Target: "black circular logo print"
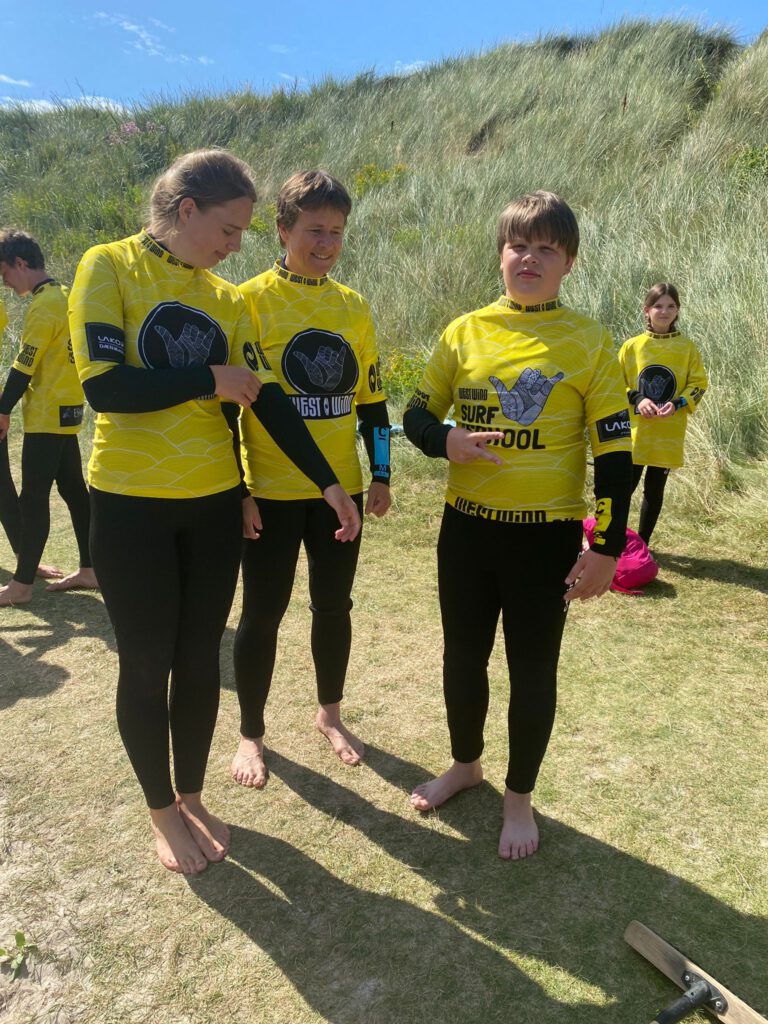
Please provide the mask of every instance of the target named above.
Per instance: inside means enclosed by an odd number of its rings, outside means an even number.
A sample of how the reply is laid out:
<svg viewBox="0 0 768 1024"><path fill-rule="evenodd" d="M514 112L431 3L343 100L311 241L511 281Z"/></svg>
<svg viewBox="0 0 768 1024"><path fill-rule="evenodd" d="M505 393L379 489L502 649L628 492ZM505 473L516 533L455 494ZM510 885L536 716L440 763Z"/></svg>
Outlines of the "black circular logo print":
<svg viewBox="0 0 768 1024"><path fill-rule="evenodd" d="M204 312L179 302L165 302L157 305L146 318L139 332L137 344L140 357L146 367L156 369L178 369L206 365L222 365L228 362L228 342L219 324Z"/></svg>
<svg viewBox="0 0 768 1024"><path fill-rule="evenodd" d="M351 394L359 379L359 367L351 346L341 335L318 329L308 329L294 336L284 350L282 360L282 368L285 379L297 393L311 395Z"/></svg>
<svg viewBox="0 0 768 1024"><path fill-rule="evenodd" d="M638 377L638 391L657 405L662 405L672 400L676 394L677 388L675 375L668 367L658 364L653 364L644 368Z"/></svg>

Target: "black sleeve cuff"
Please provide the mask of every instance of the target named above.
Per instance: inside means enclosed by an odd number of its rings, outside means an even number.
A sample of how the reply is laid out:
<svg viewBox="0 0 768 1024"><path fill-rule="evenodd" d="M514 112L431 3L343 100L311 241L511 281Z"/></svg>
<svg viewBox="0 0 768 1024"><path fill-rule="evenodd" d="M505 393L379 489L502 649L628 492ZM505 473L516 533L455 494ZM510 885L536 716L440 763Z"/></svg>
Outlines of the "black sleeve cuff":
<svg viewBox="0 0 768 1024"><path fill-rule="evenodd" d="M619 557L626 545L626 530L632 490L632 458L630 452L609 452L594 457L594 487L597 506L606 499L610 500L610 516L602 524L600 535L602 543L593 543L590 548L598 553Z"/></svg>
<svg viewBox="0 0 768 1024"><path fill-rule="evenodd" d="M15 406L21 398L29 385L31 380L31 376L23 373L15 368L11 368L7 380L0 397L0 414L9 415Z"/></svg>
<svg viewBox="0 0 768 1024"><path fill-rule="evenodd" d="M369 460L369 464L373 481L389 484L391 477L390 450L390 423L385 400L375 403L356 406L360 430Z"/></svg>
<svg viewBox="0 0 768 1024"><path fill-rule="evenodd" d="M90 405L96 412L133 413L152 412L172 407L191 400L212 396L215 391L215 383L212 371L206 366L182 369L152 370L124 365L117 365L104 373L83 382L83 389Z"/></svg>
<svg viewBox="0 0 768 1024"><path fill-rule="evenodd" d="M328 487L339 482L337 477L313 439L298 411L277 382L264 384L251 408L275 443L318 488L322 492Z"/></svg>
<svg viewBox="0 0 768 1024"><path fill-rule="evenodd" d="M411 408L406 410L403 420L404 431L409 440L426 455L433 458L438 457L447 458L447 436L452 428L449 424L443 424L428 410L420 408Z"/></svg>

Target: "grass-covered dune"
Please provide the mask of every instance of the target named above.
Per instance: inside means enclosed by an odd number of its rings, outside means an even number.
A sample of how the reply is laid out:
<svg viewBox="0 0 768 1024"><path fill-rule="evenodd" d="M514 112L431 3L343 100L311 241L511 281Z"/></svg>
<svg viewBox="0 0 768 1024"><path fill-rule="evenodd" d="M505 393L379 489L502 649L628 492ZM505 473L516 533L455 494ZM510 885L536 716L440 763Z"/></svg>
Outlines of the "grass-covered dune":
<svg viewBox="0 0 768 1024"><path fill-rule="evenodd" d="M221 267L235 281L267 267L276 250L271 201L283 178L300 166L323 165L354 187L357 203L339 276L370 298L379 324L391 389L405 391L440 330L453 316L494 297L500 288L492 231L497 212L513 196L540 186L563 193L579 213L584 239L576 273L565 284L566 299L609 325L618 341L638 331L640 300L647 286L660 278L676 281L684 297L684 328L700 342L713 382L690 445L703 499L720 480L733 484L735 465L766 455L768 440L765 266L768 262L768 120L768 37L741 48L727 32L678 21L626 22L594 36L544 38L534 43L506 45L481 55L448 60L402 78L361 74L349 83L327 79L306 90L149 100L122 114L76 107L36 114L20 108L0 110L0 221L30 229L41 239L62 279L69 280L85 247L136 230L152 179L178 154L197 146L226 145L253 163L263 196L242 254Z"/></svg>
<svg viewBox="0 0 768 1024"><path fill-rule="evenodd" d="M115 642L103 601L94 593L50 594L38 582L33 603L0 616L0 948L22 931L20 978L0 964L0 1020L9 1024L511 1024L645 1024L678 990L622 941L630 919L642 919L743 999L768 1015L768 789L765 784L768 551L765 486L768 479L766 242L768 165L768 38L741 49L727 33L667 21L623 24L595 37L552 38L443 63L406 77L320 82L307 92L155 100L118 115L89 109L0 110L0 221L31 229L51 255L51 270L68 282L84 247L136 230L152 178L185 149L226 145L253 163L263 193L242 253L223 264L223 273L238 281L268 266L276 251L271 198L291 170L319 163L349 182L357 197L339 276L370 297L379 325L389 388L401 400L445 322L499 293L493 222L507 199L536 187L556 188L572 202L583 226L583 250L564 291L567 300L609 323L617 341L640 330L639 303L648 283L671 277L684 293L684 326L702 345L713 385L691 427L688 466L674 478L653 545L662 571L641 600L613 594L571 609L564 642L556 730L535 792L543 843L537 856L512 865L495 856L507 746L505 709L509 685L501 642L489 663L492 697L484 755L486 782L433 814L418 815L407 800L412 786L444 770L449 756L440 683L441 639L434 557L445 465L395 440L392 514L366 525L354 596L354 638L344 718L367 743L366 763L353 771L335 760L312 726L314 699L304 562L282 631L268 718L270 785L258 793L233 785L227 772L239 727L231 651L241 603L237 595L222 647L222 700L206 785L211 806L233 827L232 854L189 884L156 864L141 797L114 723ZM55 492L46 560L70 568L74 552L69 517ZM24 305L10 296L11 324L0 371L6 373ZM11 461L18 480L21 423L10 434ZM11 552L0 533L0 581L9 576Z"/></svg>

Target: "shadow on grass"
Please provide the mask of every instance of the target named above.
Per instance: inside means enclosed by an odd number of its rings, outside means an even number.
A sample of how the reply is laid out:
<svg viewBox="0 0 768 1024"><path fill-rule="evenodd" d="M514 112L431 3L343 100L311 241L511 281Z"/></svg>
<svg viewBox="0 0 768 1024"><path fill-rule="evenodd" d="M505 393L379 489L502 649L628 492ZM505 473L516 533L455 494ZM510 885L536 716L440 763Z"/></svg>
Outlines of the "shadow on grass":
<svg viewBox="0 0 768 1024"><path fill-rule="evenodd" d="M750 565L730 559L711 559L680 555L660 553L654 555L660 567L690 578L706 579L756 590L761 593L768 594L768 569Z"/></svg>
<svg viewBox="0 0 768 1024"><path fill-rule="evenodd" d="M349 885L282 840L234 828L231 859L191 884L199 896L236 925L274 961L323 1019L338 1024L389 1021L407 1024L425 1019L471 1024L483 1021L548 1024L556 1022L645 1024L652 1011L674 999L675 989L623 942L623 929L633 917L644 921L754 1006L768 1001L763 969L767 947L765 920L733 909L693 884L552 819L542 819L542 849L534 858L516 863L502 862L496 855L502 796L487 783L456 797L438 813L456 835L438 831L407 805L407 793L425 777L422 768L374 748L368 748L366 765L403 793L403 816L380 809L351 790L270 750L270 770L314 808L358 831L388 855L435 886L435 914L407 902ZM558 1002L536 982L543 965L558 992L581 991L583 1001ZM392 865L384 864L383 891L392 885ZM589 1002L584 1001L584 984L594 988Z"/></svg>
<svg viewBox="0 0 768 1024"><path fill-rule="evenodd" d="M65 668L45 659L54 651L64 647L75 637L97 637L111 649L115 649L114 637L106 610L100 597L90 592L69 591L64 593L48 592L38 585L31 605L17 609L2 609L3 621L0 642L0 711L10 707L19 700L47 696L70 679L70 672Z"/></svg>

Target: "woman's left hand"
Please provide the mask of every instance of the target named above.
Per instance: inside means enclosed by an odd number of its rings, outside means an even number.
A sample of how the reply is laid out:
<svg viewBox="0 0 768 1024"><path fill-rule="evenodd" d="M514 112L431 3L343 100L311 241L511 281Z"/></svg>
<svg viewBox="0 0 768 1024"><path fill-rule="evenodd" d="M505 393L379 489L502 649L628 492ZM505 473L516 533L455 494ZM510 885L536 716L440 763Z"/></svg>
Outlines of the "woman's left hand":
<svg viewBox="0 0 768 1024"><path fill-rule="evenodd" d="M255 540L259 539L263 527L258 506L254 498L250 495L242 500L243 537L246 539Z"/></svg>
<svg viewBox="0 0 768 1024"><path fill-rule="evenodd" d="M338 484L334 484L323 490L323 498L335 511L339 519L340 527L335 533L335 539L339 541L353 541L361 530L361 521L357 505L342 487Z"/></svg>
<svg viewBox="0 0 768 1024"><path fill-rule="evenodd" d="M669 401L662 406L658 407L657 411L657 415L661 417L666 417L670 416L674 414L676 410L673 402Z"/></svg>
<svg viewBox="0 0 768 1024"><path fill-rule="evenodd" d="M391 505L391 494L389 485L378 481L372 481L369 487L364 511L366 515L372 515L379 518L385 516Z"/></svg>
<svg viewBox="0 0 768 1024"><path fill-rule="evenodd" d="M594 597L599 597L609 589L615 575L618 559L613 556L601 554L591 549L584 552L576 562L566 577L565 582L570 588L564 595L564 601L569 602L575 599L585 600Z"/></svg>

